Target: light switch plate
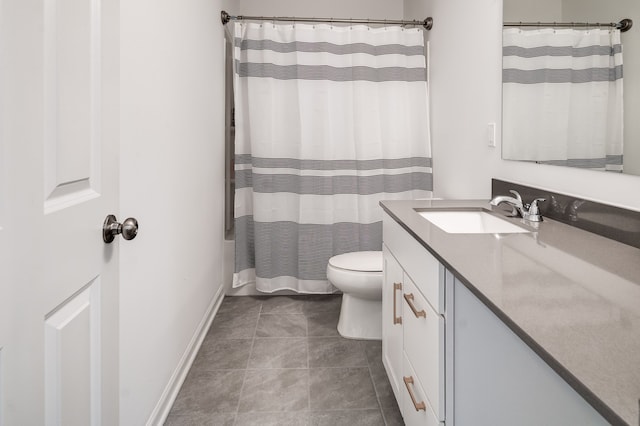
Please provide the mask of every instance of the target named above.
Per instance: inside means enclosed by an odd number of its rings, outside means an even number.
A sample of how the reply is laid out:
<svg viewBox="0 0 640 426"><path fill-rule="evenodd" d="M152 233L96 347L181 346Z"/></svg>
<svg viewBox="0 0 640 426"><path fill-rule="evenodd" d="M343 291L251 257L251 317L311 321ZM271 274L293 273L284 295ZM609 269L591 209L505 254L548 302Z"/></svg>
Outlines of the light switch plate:
<svg viewBox="0 0 640 426"><path fill-rule="evenodd" d="M496 147L496 123L488 123L487 130L487 134L488 146L492 147Z"/></svg>

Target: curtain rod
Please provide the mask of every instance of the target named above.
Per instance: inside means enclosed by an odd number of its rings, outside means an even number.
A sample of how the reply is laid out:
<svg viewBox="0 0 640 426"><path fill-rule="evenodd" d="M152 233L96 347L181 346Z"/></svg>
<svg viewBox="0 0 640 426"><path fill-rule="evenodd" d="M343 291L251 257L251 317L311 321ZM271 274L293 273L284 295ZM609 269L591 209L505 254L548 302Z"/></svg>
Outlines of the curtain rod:
<svg viewBox="0 0 640 426"><path fill-rule="evenodd" d="M253 16L233 16L224 11L221 11L221 20L223 25L226 24L231 20L239 20L273 21L296 22L325 23L351 23L393 25L406 25L423 26L426 30L430 30L433 25L433 19L428 17L422 21L416 20L409 21L403 20L383 20L367 19L333 18L315 18L293 17L275 17Z"/></svg>
<svg viewBox="0 0 640 426"><path fill-rule="evenodd" d="M503 25L507 27L613 27L618 29L622 32L625 32L632 28L633 22L631 19L625 18L619 22L605 23L574 22L567 22L563 23L559 22L505 22Z"/></svg>

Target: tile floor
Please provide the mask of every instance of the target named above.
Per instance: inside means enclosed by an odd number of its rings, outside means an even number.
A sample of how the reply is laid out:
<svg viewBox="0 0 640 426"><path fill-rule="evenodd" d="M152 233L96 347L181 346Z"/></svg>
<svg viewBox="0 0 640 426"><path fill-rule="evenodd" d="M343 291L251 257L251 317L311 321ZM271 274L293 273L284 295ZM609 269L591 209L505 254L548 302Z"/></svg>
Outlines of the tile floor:
<svg viewBox="0 0 640 426"><path fill-rule="evenodd" d="M228 425L315 425L347 426L403 425L402 420L382 363L380 341L362 341L343 339L336 331L341 299L340 295L312 296L228 297L224 299L189 373L178 395L165 424L173 426Z"/></svg>

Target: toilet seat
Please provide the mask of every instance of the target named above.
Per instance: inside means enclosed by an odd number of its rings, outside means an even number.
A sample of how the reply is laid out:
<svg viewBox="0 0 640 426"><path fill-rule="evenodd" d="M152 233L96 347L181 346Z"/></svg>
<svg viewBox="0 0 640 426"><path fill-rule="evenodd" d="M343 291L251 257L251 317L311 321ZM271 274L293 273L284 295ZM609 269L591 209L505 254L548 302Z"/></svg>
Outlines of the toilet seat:
<svg viewBox="0 0 640 426"><path fill-rule="evenodd" d="M383 268L383 257L381 251L362 251L358 252L352 252L334 256L329 259L329 265L332 267L350 271L361 272L382 272Z"/></svg>

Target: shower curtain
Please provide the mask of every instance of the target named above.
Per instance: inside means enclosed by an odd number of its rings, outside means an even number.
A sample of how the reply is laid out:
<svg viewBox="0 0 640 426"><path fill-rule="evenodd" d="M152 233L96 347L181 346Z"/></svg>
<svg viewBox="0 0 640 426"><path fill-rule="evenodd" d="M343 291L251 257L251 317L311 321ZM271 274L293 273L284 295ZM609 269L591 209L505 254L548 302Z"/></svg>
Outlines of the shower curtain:
<svg viewBox="0 0 640 426"><path fill-rule="evenodd" d="M505 29L503 33L503 142L503 158L622 172L623 134L623 108L622 49L619 29L592 29L586 30L545 28L538 30Z"/></svg>
<svg viewBox="0 0 640 426"><path fill-rule="evenodd" d="M381 200L427 198L431 195L432 183L425 56L422 30L397 27L371 28L366 26L336 27L329 25L281 25L270 23L238 23L234 24L235 176L235 262L234 287L254 282L259 291L266 292L287 289L302 293L329 293L336 290L326 279L326 267L330 256L352 251L382 249Z"/></svg>

